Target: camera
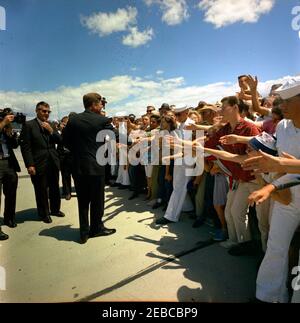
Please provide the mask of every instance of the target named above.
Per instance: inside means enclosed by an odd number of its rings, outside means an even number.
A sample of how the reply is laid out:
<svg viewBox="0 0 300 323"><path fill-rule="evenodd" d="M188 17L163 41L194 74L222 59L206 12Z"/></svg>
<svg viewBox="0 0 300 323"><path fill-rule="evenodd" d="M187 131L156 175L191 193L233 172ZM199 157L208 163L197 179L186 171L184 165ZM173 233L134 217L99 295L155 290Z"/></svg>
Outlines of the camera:
<svg viewBox="0 0 300 323"><path fill-rule="evenodd" d="M14 115L14 118L13 123L19 124L23 125L26 121L26 117L23 113L19 113L19 112L15 114L10 108L6 108L2 110L1 108L0 113L0 120L2 120L8 115Z"/></svg>

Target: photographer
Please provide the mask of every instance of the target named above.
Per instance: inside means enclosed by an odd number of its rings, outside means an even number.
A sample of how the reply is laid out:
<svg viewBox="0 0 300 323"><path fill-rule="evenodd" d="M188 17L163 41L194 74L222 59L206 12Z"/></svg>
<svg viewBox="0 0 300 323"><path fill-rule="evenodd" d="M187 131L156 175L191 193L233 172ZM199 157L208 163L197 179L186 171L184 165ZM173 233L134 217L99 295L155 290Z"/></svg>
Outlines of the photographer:
<svg viewBox="0 0 300 323"><path fill-rule="evenodd" d="M17 225L15 219L16 198L16 194L18 182L18 177L16 172L20 172L20 167L13 150L18 147L18 142L16 134L13 133L11 124L15 118L11 110L10 109L6 109L0 113L0 183L1 189L3 186L3 192L5 197L4 208L4 224L14 229ZM6 235L2 233L0 228L0 239L3 240L7 239Z"/></svg>

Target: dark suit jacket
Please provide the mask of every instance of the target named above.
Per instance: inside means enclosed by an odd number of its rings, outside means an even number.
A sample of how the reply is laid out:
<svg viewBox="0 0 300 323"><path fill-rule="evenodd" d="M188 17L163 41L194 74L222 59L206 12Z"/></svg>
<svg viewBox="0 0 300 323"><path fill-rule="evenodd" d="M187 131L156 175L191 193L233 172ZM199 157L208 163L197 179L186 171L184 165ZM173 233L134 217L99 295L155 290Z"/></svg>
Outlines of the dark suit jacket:
<svg viewBox="0 0 300 323"><path fill-rule="evenodd" d="M17 159L14 153L13 149L17 148L19 144L17 137L14 136L10 137L8 137L5 133L4 136L8 150L9 156L10 156L8 160L9 166L15 170L16 172L20 172L21 170Z"/></svg>
<svg viewBox="0 0 300 323"><path fill-rule="evenodd" d="M63 132L63 145L70 150L73 158L73 173L79 175L86 175L101 176L105 174L105 167L98 164L96 158L97 151L100 146L104 144L103 142L96 142L96 138L99 131L104 130L114 130L109 119L105 117L92 112L87 110L82 113L71 116Z"/></svg>
<svg viewBox="0 0 300 323"><path fill-rule="evenodd" d="M60 164L58 154L56 150L55 144L61 143L62 139L58 132L54 130L52 135L46 130L41 127L37 119L33 119L33 120L26 122L23 127L20 137L20 142L22 155L25 163L26 167L34 166L38 175L45 173L49 159L51 159L59 170L60 168Z"/></svg>

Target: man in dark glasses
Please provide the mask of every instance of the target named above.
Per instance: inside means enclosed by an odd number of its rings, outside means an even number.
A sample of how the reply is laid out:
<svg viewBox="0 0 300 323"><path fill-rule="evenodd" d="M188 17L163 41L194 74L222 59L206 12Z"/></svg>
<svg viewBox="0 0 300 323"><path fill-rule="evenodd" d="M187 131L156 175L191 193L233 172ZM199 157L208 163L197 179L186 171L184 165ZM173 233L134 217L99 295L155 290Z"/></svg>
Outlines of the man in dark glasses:
<svg viewBox="0 0 300 323"><path fill-rule="evenodd" d="M25 165L31 178L34 187L38 214L41 220L46 223L51 223L52 221L50 215L61 217L65 216L64 213L60 211L61 202L60 201L59 178L59 172L60 166L59 157L55 145L61 142L62 139L58 132L51 127L48 121L51 112L49 104L45 102L39 102L36 106L36 118L25 123L22 130L20 138L21 150Z"/></svg>

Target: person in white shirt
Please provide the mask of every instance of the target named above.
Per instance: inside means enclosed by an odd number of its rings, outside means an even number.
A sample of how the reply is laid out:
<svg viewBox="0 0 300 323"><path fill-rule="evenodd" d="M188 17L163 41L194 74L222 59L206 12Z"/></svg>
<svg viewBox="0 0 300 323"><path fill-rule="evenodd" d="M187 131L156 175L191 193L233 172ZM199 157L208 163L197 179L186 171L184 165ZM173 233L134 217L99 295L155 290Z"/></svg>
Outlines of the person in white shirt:
<svg viewBox="0 0 300 323"><path fill-rule="evenodd" d="M296 230L300 224L300 186L291 187L292 201L289 205L285 205L275 202L273 209L268 242L266 254L260 267L258 274L257 281L256 298L261 301L268 302L288 302L289 298L287 286L288 262L288 252L291 241ZM278 125L276 130L277 144L277 149L280 157L285 152L300 159L300 77L290 80L274 92L279 94L283 100L281 107L285 118Z"/></svg>
<svg viewBox="0 0 300 323"><path fill-rule="evenodd" d="M165 216L155 221L157 225L163 225L171 223L178 222L187 194L187 185L191 177L186 174L187 167L182 158L182 160L177 159L174 164L173 187L173 191L169 201ZM182 108L175 108L174 111L179 125L177 130L175 130L175 136L184 137L185 127L194 122L194 121L188 118L189 112L189 107L184 107ZM189 204L188 201L185 203Z"/></svg>

